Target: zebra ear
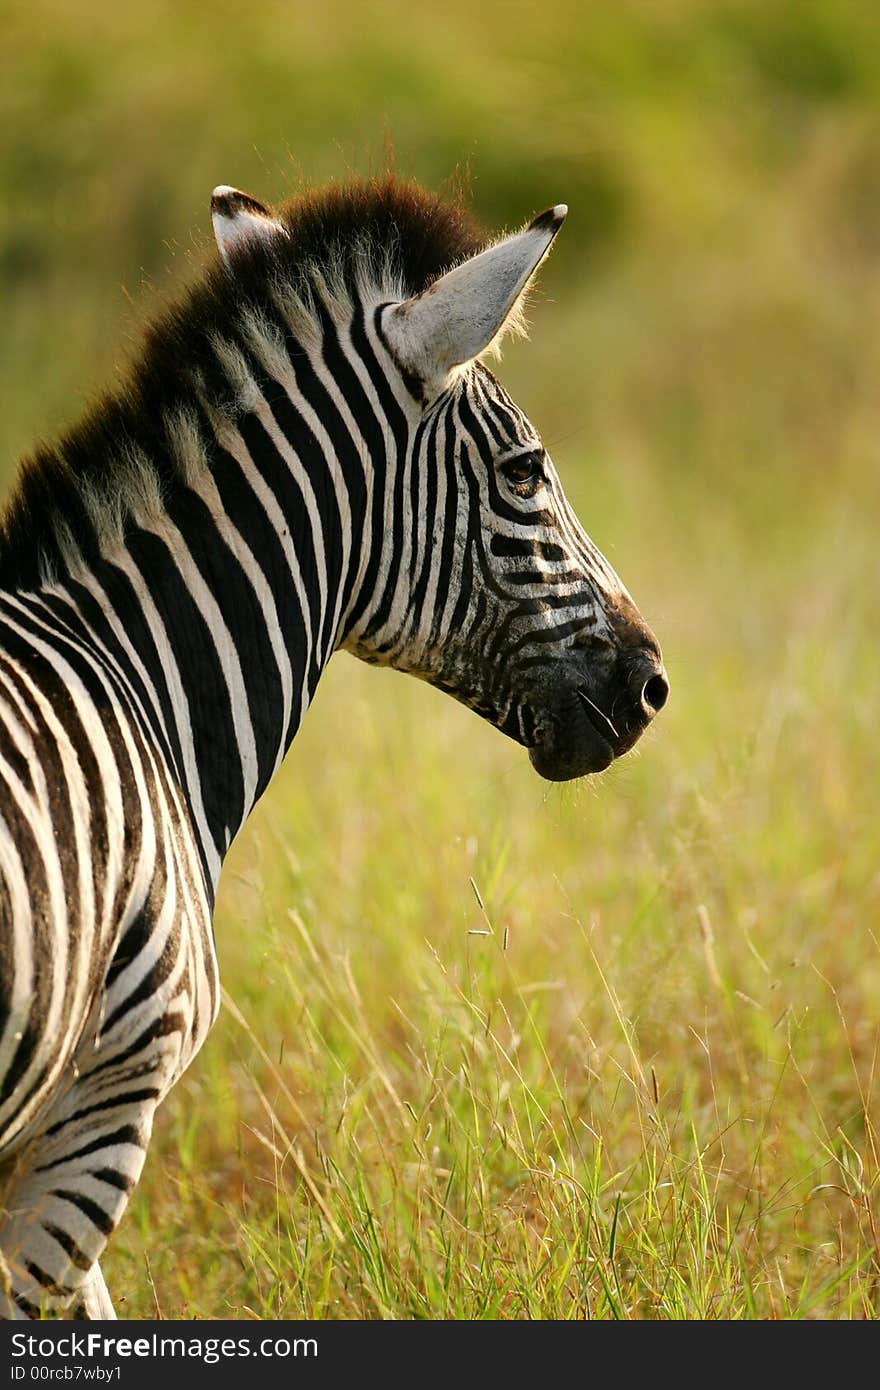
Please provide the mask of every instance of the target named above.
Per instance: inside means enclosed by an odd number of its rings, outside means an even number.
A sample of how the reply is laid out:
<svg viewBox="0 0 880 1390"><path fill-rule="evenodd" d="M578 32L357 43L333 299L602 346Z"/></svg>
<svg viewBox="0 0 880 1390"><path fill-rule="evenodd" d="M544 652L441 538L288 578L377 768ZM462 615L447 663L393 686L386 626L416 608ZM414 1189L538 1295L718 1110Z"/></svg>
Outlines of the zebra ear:
<svg viewBox="0 0 880 1390"><path fill-rule="evenodd" d="M221 185L214 189L211 202L212 223L218 248L227 270L233 272L235 259L242 251L260 241L269 241L280 235L286 237L288 234L282 223L276 220L265 206L245 193L226 185Z"/></svg>
<svg viewBox="0 0 880 1390"><path fill-rule="evenodd" d="M447 272L418 295L387 310L382 325L390 348L404 370L421 380L429 399L441 390L452 368L477 357L507 328L518 327L520 301L568 212L563 203L541 214L520 233L498 243Z"/></svg>

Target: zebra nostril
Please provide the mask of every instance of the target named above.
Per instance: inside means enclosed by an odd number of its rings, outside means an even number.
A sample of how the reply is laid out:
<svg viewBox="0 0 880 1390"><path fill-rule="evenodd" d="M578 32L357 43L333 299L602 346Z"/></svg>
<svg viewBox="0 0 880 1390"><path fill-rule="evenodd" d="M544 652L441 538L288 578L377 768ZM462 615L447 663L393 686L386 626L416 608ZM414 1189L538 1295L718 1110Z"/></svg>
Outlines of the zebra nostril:
<svg viewBox="0 0 880 1390"><path fill-rule="evenodd" d="M642 690L642 705L654 715L664 707L669 693L669 685L665 675L659 673L652 676L645 684Z"/></svg>

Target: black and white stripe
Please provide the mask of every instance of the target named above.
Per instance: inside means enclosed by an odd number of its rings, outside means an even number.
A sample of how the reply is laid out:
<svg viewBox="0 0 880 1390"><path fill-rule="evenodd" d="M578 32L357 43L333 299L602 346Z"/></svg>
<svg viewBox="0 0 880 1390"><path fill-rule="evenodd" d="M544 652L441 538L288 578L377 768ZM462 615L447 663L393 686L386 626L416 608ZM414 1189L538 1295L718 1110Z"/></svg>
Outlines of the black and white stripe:
<svg viewBox="0 0 880 1390"><path fill-rule="evenodd" d="M27 461L0 534L0 1142L2 1311L13 1318L77 1306L85 1316L113 1316L97 1262L141 1172L156 1107L202 1044L219 1007L210 913L228 845L284 758L331 654L341 648L435 682L525 745L545 776L572 776L604 765L633 742L666 692L657 646L619 582L575 520L536 432L477 356L517 317L519 301L565 214L557 208L517 235L487 248L460 211L409 186L385 180L309 196L276 216L228 187L215 194L214 217L223 262L150 335L129 383L64 438Z"/></svg>

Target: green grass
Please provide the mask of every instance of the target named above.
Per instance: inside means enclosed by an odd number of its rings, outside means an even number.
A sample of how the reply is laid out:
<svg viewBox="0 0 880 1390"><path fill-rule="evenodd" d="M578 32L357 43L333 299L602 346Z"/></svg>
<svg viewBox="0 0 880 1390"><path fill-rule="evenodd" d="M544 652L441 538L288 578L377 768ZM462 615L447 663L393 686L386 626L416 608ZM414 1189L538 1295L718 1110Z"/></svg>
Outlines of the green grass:
<svg viewBox="0 0 880 1390"><path fill-rule="evenodd" d="M491 225L518 221L562 197L572 209L533 309L533 342L510 348L501 375L544 433L586 527L619 570L664 644L673 696L640 750L601 778L562 788L540 783L520 750L435 691L336 657L283 771L232 852L218 905L217 936L228 1005L204 1051L160 1113L143 1181L104 1265L121 1316L396 1318L874 1318L880 1310L878 1051L880 1044L880 753L877 742L880 473L880 108L871 3L712 3L511 6L448 4L441 15L389 2L377 18L338 2L301 24L286 4L107 7L39 1L4 17L6 64L0 173L4 457L57 428L108 375L152 303L189 276L207 253L207 193L224 180L271 199L295 182L375 167L391 131L400 167L435 185L469 162L476 210Z"/></svg>

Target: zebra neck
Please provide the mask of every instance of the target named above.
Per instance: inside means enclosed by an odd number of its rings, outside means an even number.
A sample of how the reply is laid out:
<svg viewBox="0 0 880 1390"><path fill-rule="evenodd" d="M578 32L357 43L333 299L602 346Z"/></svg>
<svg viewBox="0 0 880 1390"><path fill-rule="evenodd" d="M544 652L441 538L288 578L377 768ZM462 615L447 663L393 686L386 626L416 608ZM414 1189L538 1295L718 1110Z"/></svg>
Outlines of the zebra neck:
<svg viewBox="0 0 880 1390"><path fill-rule="evenodd" d="M335 649L360 572L362 516L349 504L343 519L335 480L342 474L335 460L302 437L294 460L288 438L262 418L262 409L209 433L203 416L204 467L189 470L189 486L170 490L160 514L143 512L87 566L80 564L52 590L72 597L67 622L84 624L90 642L98 641L109 657L134 716L157 741L185 797L212 890L230 844L277 769L303 719L322 672Z"/></svg>
<svg viewBox="0 0 880 1390"><path fill-rule="evenodd" d="M195 822L208 848L215 880L228 847L273 776L301 724L323 670L335 649L358 566L351 560L363 521L349 509L343 526L332 480L337 474L334 459L321 455L320 466L327 470L323 485L315 477L317 460L301 438L298 458L292 459L288 439L253 412L215 434L208 451L210 465L168 501L162 522L132 531L116 568L130 587L128 605L137 615L130 629L162 701L164 726L177 730L177 757Z"/></svg>
<svg viewBox="0 0 880 1390"><path fill-rule="evenodd" d="M164 360L159 384L132 396L110 399L92 421L37 461L23 482L3 555L9 588L31 589L24 555L45 553L41 589L63 595L67 623L85 628L86 641L102 643L138 718L164 746L171 770L184 792L213 886L229 845L281 762L333 651L384 613L397 578L389 569L389 534L395 530L398 462L407 455L411 422L391 383L368 309L358 304L345 324L321 310L308 335L251 317L249 331L204 345L192 370Z"/></svg>

